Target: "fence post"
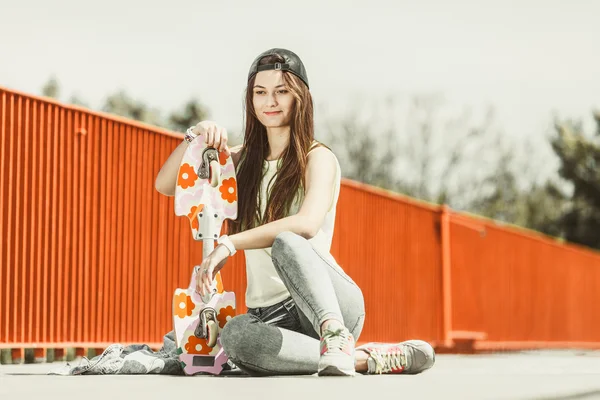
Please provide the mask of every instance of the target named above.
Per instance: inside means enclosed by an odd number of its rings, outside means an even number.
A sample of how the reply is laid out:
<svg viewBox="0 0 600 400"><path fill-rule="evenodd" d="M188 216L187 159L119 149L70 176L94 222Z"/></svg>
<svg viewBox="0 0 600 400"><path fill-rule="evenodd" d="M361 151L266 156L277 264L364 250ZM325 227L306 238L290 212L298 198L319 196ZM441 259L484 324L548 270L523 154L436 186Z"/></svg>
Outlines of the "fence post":
<svg viewBox="0 0 600 400"><path fill-rule="evenodd" d="M446 205L442 205L440 222L441 228L442 270L442 304L443 326L443 331L444 347L449 349L453 345L451 336L452 328L452 300L451 269L451 255L450 232L450 208Z"/></svg>

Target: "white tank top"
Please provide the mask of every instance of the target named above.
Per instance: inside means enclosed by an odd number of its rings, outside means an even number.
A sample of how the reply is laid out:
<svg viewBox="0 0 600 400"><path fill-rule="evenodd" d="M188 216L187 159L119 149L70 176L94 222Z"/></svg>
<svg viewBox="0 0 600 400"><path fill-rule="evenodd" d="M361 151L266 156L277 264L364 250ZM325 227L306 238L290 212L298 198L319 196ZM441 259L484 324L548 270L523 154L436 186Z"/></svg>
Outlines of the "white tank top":
<svg viewBox="0 0 600 400"><path fill-rule="evenodd" d="M291 296L276 271L271 258L271 247L263 249L244 250L245 255L247 276L246 304L248 308L266 307L282 301ZM328 255L330 252L335 223L336 207L339 195L341 179L341 168L336 157L336 175L334 183L334 194L330 206L323 223L318 232L309 242L323 255ZM263 169L264 175L260 186L261 199L264 199L260 205L260 216L264 215L268 195L267 190L273 187L274 179L269 188L269 183L276 173L278 165L278 160L265 161ZM289 215L293 215L298 212L303 200L303 193L301 189L291 207Z"/></svg>

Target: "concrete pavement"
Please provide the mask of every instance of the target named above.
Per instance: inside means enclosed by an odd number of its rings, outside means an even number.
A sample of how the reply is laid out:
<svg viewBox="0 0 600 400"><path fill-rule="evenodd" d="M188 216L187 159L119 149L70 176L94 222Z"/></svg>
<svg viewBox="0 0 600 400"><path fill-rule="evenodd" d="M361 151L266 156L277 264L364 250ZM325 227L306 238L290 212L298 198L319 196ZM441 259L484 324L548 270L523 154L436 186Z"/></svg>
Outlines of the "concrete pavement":
<svg viewBox="0 0 600 400"><path fill-rule="evenodd" d="M261 399L358 399L365 400L373 398L404 399L600 399L600 352L555 351L507 353L483 355L438 355L433 369L416 376L358 376L354 378L284 377L267 378L229 377L116 376L86 376L66 377L45 375L49 370L58 367L60 363L48 364L0 365L0 399L140 399Z"/></svg>

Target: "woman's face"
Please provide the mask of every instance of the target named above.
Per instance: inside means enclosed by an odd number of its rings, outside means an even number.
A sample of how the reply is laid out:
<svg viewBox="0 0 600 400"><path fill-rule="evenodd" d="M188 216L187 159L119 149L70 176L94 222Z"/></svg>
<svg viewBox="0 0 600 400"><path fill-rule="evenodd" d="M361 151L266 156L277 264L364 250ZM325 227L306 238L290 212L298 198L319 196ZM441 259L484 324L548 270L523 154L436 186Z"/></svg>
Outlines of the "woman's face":
<svg viewBox="0 0 600 400"><path fill-rule="evenodd" d="M253 103L254 109L259 120L265 127L270 128L289 126L294 108L294 97L284 83L283 74L281 71L271 70L259 72L256 76L253 91Z"/></svg>

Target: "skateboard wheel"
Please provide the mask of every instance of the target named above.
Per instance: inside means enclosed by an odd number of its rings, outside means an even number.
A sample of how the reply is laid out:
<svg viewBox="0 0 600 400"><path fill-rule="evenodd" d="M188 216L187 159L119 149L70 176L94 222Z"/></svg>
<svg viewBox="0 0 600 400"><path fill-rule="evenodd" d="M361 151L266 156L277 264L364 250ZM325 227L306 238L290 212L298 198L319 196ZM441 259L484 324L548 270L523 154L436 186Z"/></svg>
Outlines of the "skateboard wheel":
<svg viewBox="0 0 600 400"><path fill-rule="evenodd" d="M219 183L220 179L220 167L219 162L218 160L214 160L209 163L210 169L210 183L212 187L217 187Z"/></svg>
<svg viewBox="0 0 600 400"><path fill-rule="evenodd" d="M216 345L217 341L218 328L218 324L213 320L209 320L207 323L208 338L207 339L207 345L212 348Z"/></svg>

